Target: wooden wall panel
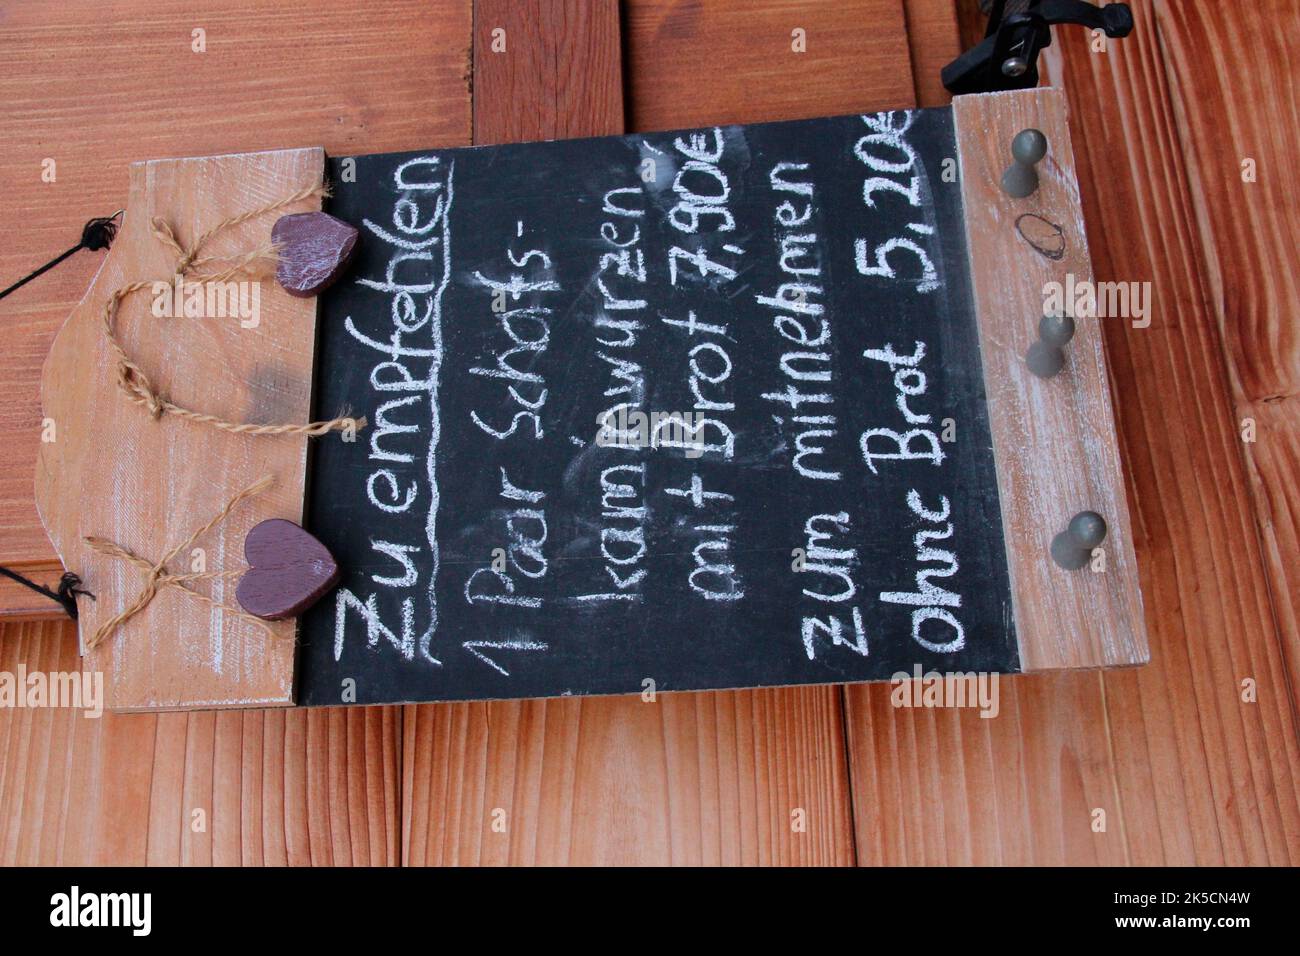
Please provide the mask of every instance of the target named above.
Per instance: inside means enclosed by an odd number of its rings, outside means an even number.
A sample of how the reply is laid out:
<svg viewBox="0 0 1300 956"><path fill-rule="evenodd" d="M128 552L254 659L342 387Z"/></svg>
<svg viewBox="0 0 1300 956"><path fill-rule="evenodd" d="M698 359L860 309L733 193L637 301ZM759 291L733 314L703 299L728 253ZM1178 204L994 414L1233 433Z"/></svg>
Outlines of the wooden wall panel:
<svg viewBox="0 0 1300 956"><path fill-rule="evenodd" d="M832 115L913 105L915 98L902 0L841 0L813 3L796 0L764 0L760 3L711 3L700 0L629 0L624 5L629 84L628 123L633 130L658 130L706 124L742 123ZM942 15L922 14L918 5L918 27L937 31L936 49L949 49L952 42ZM794 50L794 30L804 30L805 53ZM915 45L926 46L928 41L914 40Z"/></svg>
<svg viewBox="0 0 1300 956"><path fill-rule="evenodd" d="M660 695L653 703L630 697L412 706L405 710L404 859L412 864L665 865L850 864L853 859L842 723L835 688Z"/></svg>
<svg viewBox="0 0 1300 956"><path fill-rule="evenodd" d="M962 52L957 5L953 0L904 0L903 6L912 65L912 75L916 103L923 106L940 105L947 103L950 98L942 83L940 74L943 67Z"/></svg>
<svg viewBox="0 0 1300 956"><path fill-rule="evenodd" d="M1157 311L1148 330L1109 322L1105 330L1153 656L1150 666L1120 673L1032 676L1001 682L1001 716L893 709L886 685L845 690L850 771L835 723L840 692L824 689L521 703L273 714L131 716L92 722L64 711L0 711L0 862L312 862L352 860L434 862L842 861L854 851L844 787L850 776L859 862L1282 863L1300 861L1296 724L1282 649L1293 645L1294 492L1288 302L1294 302L1295 244L1268 240L1295 233L1283 177L1295 110L1276 43L1257 49L1258 28L1228 42L1212 5L1143 3L1134 36L1092 55L1081 31L1061 33L1050 72L1067 90L1097 278L1154 281ZM88 145L75 182L82 203L37 191L18 143L65 142L98 128L98 154L138 158L158 148L108 142L109 118L62 116L92 84L64 81L61 101L41 86L34 21L15 29L28 8L40 14L42 44L75 58L85 37L66 24L90 5L5 4L0 34L23 65L0 76L0 90L14 106L0 125L47 110L42 137L9 136L0 147L0 175L41 249L61 249L67 225L105 211L124 183L104 178ZM404 79L358 82L336 123L305 119L318 136L374 136L344 149L378 149L462 142L469 129L468 97L445 92L463 79L449 26L432 22L459 10L468 47L468 5L409 3L427 18L410 28L427 52L404 61L391 57L392 24L354 23L326 34L331 55L401 70ZM14 346L1 358L0 442L18 450L36 434L20 410L36 393L19 383L22 360L37 369L50 335L96 268L83 254L0 307ZM0 627L0 670L77 667L69 631L54 624ZM660 126L748 117L738 95L639 89L633 76L629 101L661 114ZM242 146L301 145L265 137L300 120L272 105L246 112L247 129L211 133L171 124L175 144L192 134ZM1231 62L1264 62L1243 95L1215 95L1223 76L1242 71L1203 65L1212 32ZM30 474L15 485L6 470L35 458L17 452L0 463L0 525L8 548L12 501L30 496ZM701 17L665 0L631 0L627 18L644 26ZM1234 198L1226 169L1249 149L1260 162L1260 194ZM117 23L177 24L179 4L114 6ZM30 269L29 241L0 236L0 266L8 276ZM122 98L121 84L164 87L172 76L140 77L119 57L106 104ZM1259 414L1261 441L1243 450L1237 435L1242 407ZM190 802L211 803L208 835L186 835ZM233 78L235 84L297 84L289 57L270 76ZM796 839L781 814L790 803L808 808L808 831ZM427 83L439 109L407 113L403 107ZM735 63L746 38L740 30L713 39ZM1258 702L1241 703L1241 677L1256 678ZM490 809L506 808L507 833L492 833ZM1087 826L1094 807L1108 810L1104 835ZM643 33L671 58L670 31ZM142 109L140 136L165 135ZM842 77L828 99L863 92ZM761 83L742 90L762 110ZM414 126L460 128L439 138Z"/></svg>
<svg viewBox="0 0 1300 956"><path fill-rule="evenodd" d="M1190 195L1198 222L1214 314L1220 326L1238 432L1249 419L1255 424L1255 441L1243 443L1276 616L1294 694L1300 686L1300 272L1297 268L1296 236L1300 236L1300 194L1292 166L1300 152L1300 98L1296 76L1300 63L1300 2L1243 5L1226 30L1221 6L1199 0L1154 5L1180 140L1187 148ZM1243 181L1243 162L1253 161L1255 181Z"/></svg>
<svg viewBox="0 0 1300 956"><path fill-rule="evenodd" d="M1105 728L1107 716L1098 672L1035 675L1000 679L998 716L983 719L975 709L897 709L891 701L889 684L871 684L846 688L858 860L861 865L1121 865L1132 862L1120 829L1123 822ZM1091 811L1098 806L1108 811L1108 833L1095 835L1090 829Z"/></svg>
<svg viewBox="0 0 1300 956"><path fill-rule="evenodd" d="M1134 3L1138 24L1134 35L1094 55L1084 31L1058 31L1049 74L1067 93L1096 279L1153 282L1155 306L1149 329L1112 319L1103 322L1151 646L1149 666L1117 672L1024 677L1001 682L1001 717L892 709L886 687L848 688L849 737L859 860L864 863L973 863L1294 864L1300 857L1297 730L1233 407L1193 195L1195 181L1175 119L1161 35L1149 2ZM1258 684L1258 702L1242 702L1240 681L1249 676ZM1093 809L1106 810L1106 832L1092 832ZM1273 96L1260 87L1252 103Z"/></svg>
<svg viewBox="0 0 1300 956"><path fill-rule="evenodd" d="M1166 56L1167 42L1150 0L1132 4L1138 24L1133 36L1096 55L1078 30L1062 42L1060 70L1078 125L1085 207L1098 279L1152 282L1154 305L1149 329L1110 319L1105 323L1123 444L1148 556L1143 578L1149 622L1156 621L1151 669L1105 678L1121 791L1139 800L1145 792L1127 771L1131 765L1145 778L1138 755L1126 761L1126 748L1146 737L1157 828L1130 838L1154 841L1158 831L1168 862L1186 861L1170 852L1169 831L1185 827L1199 862L1275 864L1300 860L1300 760L1296 716L1279 643L1283 633L1257 528L1254 502L1224 362L1225 347L1204 252L1207 223L1196 214L1196 182L1206 178L1177 125L1170 79L1182 74ZM1233 95L1242 109L1281 113L1289 87L1284 82L1269 93ZM1243 702L1241 684L1248 678L1256 684L1257 703ZM1186 823L1179 819L1178 789L1187 797Z"/></svg>
<svg viewBox="0 0 1300 956"><path fill-rule="evenodd" d="M618 0L474 0L474 143L479 144L521 142L623 133L623 74L620 14Z"/></svg>
<svg viewBox="0 0 1300 956"><path fill-rule="evenodd" d="M0 865L176 865L395 864L398 860L399 708L107 715L95 720L68 709L0 709ZM53 621L5 624L0 631L0 671L75 671L81 667L71 626Z"/></svg>

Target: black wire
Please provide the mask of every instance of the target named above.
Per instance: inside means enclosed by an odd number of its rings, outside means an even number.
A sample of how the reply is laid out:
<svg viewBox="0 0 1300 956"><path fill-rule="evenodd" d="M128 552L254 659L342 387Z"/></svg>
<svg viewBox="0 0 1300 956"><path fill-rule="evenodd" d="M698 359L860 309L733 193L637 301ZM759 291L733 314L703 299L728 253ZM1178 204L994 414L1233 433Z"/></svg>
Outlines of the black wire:
<svg viewBox="0 0 1300 956"><path fill-rule="evenodd" d="M116 236L118 225L117 219L121 215L120 211L109 217L94 218L88 221L83 228L81 238L77 245L72 247L0 292L1 299L53 268L83 248L93 251L108 248Z"/></svg>
<svg viewBox="0 0 1300 956"><path fill-rule="evenodd" d="M66 572L61 576L57 591L51 590L4 566L0 566L0 574L13 580L59 603L74 621L79 616L75 596L84 595L95 601L95 596L90 592L80 588L82 582L78 576L71 572Z"/></svg>
<svg viewBox="0 0 1300 956"><path fill-rule="evenodd" d="M109 217L92 218L84 226L78 243L2 291L0 297L3 298L61 263L83 248L92 251L109 248L116 236L119 224L117 220L122 214L121 210ZM95 600L94 595L80 587L81 579L73 572L65 572L61 577L57 590L52 590L8 568L0 566L0 574L60 604L74 621L78 616L76 597L81 594Z"/></svg>

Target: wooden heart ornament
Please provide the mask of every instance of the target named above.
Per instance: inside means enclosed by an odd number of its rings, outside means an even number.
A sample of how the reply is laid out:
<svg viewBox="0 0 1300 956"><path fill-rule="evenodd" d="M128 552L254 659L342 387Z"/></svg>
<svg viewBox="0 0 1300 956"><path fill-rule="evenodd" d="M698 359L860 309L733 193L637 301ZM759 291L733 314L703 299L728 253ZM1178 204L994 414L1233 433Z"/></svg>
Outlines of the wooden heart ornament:
<svg viewBox="0 0 1300 956"><path fill-rule="evenodd" d="M250 614L266 620L280 620L300 615L332 588L339 580L341 572L330 551L313 536L298 525L285 519L274 518L262 521L251 529L245 537L244 548L249 570L241 577L236 592L238 604Z"/></svg>
<svg viewBox="0 0 1300 956"><path fill-rule="evenodd" d="M347 267L357 246L358 230L349 224L324 212L317 211L283 216L272 227L271 238L277 249L276 281L291 295L304 298L316 295L331 285Z"/></svg>

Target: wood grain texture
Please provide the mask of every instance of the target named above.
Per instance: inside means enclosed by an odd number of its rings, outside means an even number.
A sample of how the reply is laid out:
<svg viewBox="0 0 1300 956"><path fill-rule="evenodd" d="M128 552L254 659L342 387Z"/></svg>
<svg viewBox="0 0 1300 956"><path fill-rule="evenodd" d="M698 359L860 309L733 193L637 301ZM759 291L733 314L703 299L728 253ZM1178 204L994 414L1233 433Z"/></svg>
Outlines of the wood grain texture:
<svg viewBox="0 0 1300 956"><path fill-rule="evenodd" d="M970 267L1021 664L1025 671L1145 664L1148 652L1129 513L1118 455L1102 340L1101 319L1079 316L1063 370L1050 379L1040 379L1029 370L1024 356L1037 337L1047 283L1093 282L1063 95L1060 90L1040 89L956 98L953 105ZM1052 540L1081 511L1097 511L1107 522L1104 571L1060 569L1048 554ZM1028 127L1046 135L1048 154L1037 166L1039 186L1029 197L1014 200L1002 191L999 179L1009 163L1011 139ZM1022 236L1025 215L1060 229L1064 255L1054 260L1042 254Z"/></svg>
<svg viewBox="0 0 1300 956"><path fill-rule="evenodd" d="M1136 32L1101 55L1090 53L1084 31L1058 31L1049 75L1066 90L1094 269L1098 280L1153 281L1156 306L1150 329L1109 321L1103 329L1134 529L1151 651L1150 665L1121 671L1026 676L1001 682L999 718L892 708L885 685L847 688L850 753L860 863L1130 863L1138 865L1294 864L1300 857L1296 724L1279 648L1262 553L1253 526L1250 488L1241 457L1192 199L1184 145L1178 135L1158 30L1149 3L1136 3ZM1257 681L1258 702L1242 702L1241 679ZM1107 812L1105 833L1091 830L1096 808ZM1261 89L1255 105L1280 94Z"/></svg>
<svg viewBox="0 0 1300 956"><path fill-rule="evenodd" d="M474 142L481 145L618 134L623 132L623 80L619 0L474 0Z"/></svg>
<svg viewBox="0 0 1300 956"><path fill-rule="evenodd" d="M0 620L66 620L65 612L60 604L8 578L0 577ZM4 566L51 590L57 591L59 580L63 570L62 564L55 559L29 561L13 561Z"/></svg>
<svg viewBox="0 0 1300 956"><path fill-rule="evenodd" d="M413 864L847 864L854 860L839 691L832 687L661 695L652 703L635 696L411 706L404 710L403 859ZM582 50L587 64L616 68L615 51L596 54L594 44L618 45L615 4L546 3L552 15L533 18L528 49L509 45L507 54L481 53L499 4L476 4L475 141L622 132L622 104L616 77L592 78L581 88L561 87L557 99L548 78L575 69L574 50ZM506 67L498 57L520 56L520 66ZM604 91L590 101L582 90Z"/></svg>
<svg viewBox="0 0 1300 956"><path fill-rule="evenodd" d="M630 697L410 706L404 717L403 859L415 864L634 865L850 864L853 854L842 725L835 688L800 688L762 691L662 694L653 703Z"/></svg>
<svg viewBox="0 0 1300 956"><path fill-rule="evenodd" d="M1223 30L1221 8L1199 0L1154 6L1180 141L1187 146L1190 195L1198 222L1213 308L1223 339L1231 397L1240 432L1250 420L1255 426L1255 441L1243 442L1264 554L1269 572L1272 602L1294 693L1300 688L1300 452L1300 272L1296 267L1296 236L1300 234L1300 197L1291 168L1300 150L1300 99L1295 72L1300 61L1300 2L1243 6L1239 29ZM1255 182L1243 181L1243 161L1254 161Z"/></svg>
<svg viewBox="0 0 1300 956"><path fill-rule="evenodd" d="M859 685L845 688L858 861L860 865L1122 865L1133 862L1124 833L1126 803L1118 787L1100 672L1042 673L999 680L997 716L983 719L975 709L900 709L892 704L889 684ZM1106 833L1094 833L1091 829L1094 808L1107 812Z"/></svg>
<svg viewBox="0 0 1300 956"><path fill-rule="evenodd" d="M945 104L952 99L944 87L940 75L943 67L963 51L957 5L951 0L904 0L903 4L916 104L934 107Z"/></svg>
<svg viewBox="0 0 1300 956"><path fill-rule="evenodd" d="M1060 70L1078 126L1076 155L1084 188L1084 204L1098 279L1153 282L1153 321L1148 329L1112 322L1104 327L1121 430L1137 530L1153 662L1162 666L1104 678L1121 790L1142 824L1134 862L1151 860L1156 843L1170 862L1186 860L1189 846L1198 862L1294 864L1300 857L1300 757L1295 710L1279 645L1279 621L1255 521L1255 509L1224 362L1224 346L1203 254L1203 223L1196 217L1189 145L1178 133L1162 30L1149 2L1133 3L1137 24L1133 36L1094 55L1084 34L1061 37ZM1242 681L1253 680L1258 702L1243 702ZM1259 102L1287 96L1284 86ZM1180 813L1174 795L1180 790L1185 802Z"/></svg>
<svg viewBox="0 0 1300 956"><path fill-rule="evenodd" d="M760 3L708 3L703 0L631 0L625 5L630 97L628 107L631 129L658 130L709 124L746 123L842 114L914 105L915 99L902 0L846 0L814 4L797 0L766 0ZM803 30L807 52L794 52L794 30ZM926 17L926 29L935 24Z"/></svg>
<svg viewBox="0 0 1300 956"><path fill-rule="evenodd" d="M7 60L0 81L0 168L6 222L17 226L0 232L0 284L7 284L76 242L86 219L110 214L125 203L129 163L162 157L203 155L319 145L338 155L466 143L470 132L468 68L470 37L470 0L374 0L361 12L351 0L313 0L306 14L294 5L211 0L198 9L184 0L103 4L86 0L6 0L0 3L0 43ZM0 367L0 563L57 560L35 510L31 487L41 430L38 378L53 336L84 292L104 255L84 251L0 303L0 321L8 335ZM206 53L193 52L193 30L205 29ZM44 160L54 161L55 181L43 182ZM25 606L48 614L40 599Z"/></svg>
<svg viewBox="0 0 1300 956"><path fill-rule="evenodd" d="M53 340L42 375L42 414L55 427L55 440L40 443L35 494L43 522L66 567L75 570L95 599L79 599L81 647L85 648L99 627L131 605L144 588L145 573L121 557L103 553L86 543L89 536L108 539L153 564L213 518L243 489L269 474L275 484L245 501L198 541L200 568L188 547L167 566L171 573L242 570L245 535L267 517L302 521L308 439L303 435L253 436L222 431L168 414L156 419L120 391L101 314L112 291L138 280L169 282L176 257L152 235L151 219L163 219L185 245L224 220L322 181L325 155L318 148L141 163L132 167L126 211L118 237L85 296ZM150 289L121 301L115 325L118 342L162 394L183 407L237 421L302 424L310 420L317 302L293 297L264 280L255 324L232 318L159 318L152 315ZM263 624L196 599L181 587L163 587L150 603L86 654L87 666L106 673L109 705L113 710L270 705L293 703L296 623ZM274 215L254 218L214 238L205 255L238 255L267 243ZM235 579L215 578L189 588L233 608ZM321 205L316 197L289 208L300 213Z"/></svg>
<svg viewBox="0 0 1300 956"><path fill-rule="evenodd" d="M952 0L956 10L960 47L963 51L975 46L985 37L988 21L987 15L982 8L985 4L980 0Z"/></svg>
<svg viewBox="0 0 1300 956"><path fill-rule="evenodd" d="M375 708L110 715L95 720L68 709L0 710L0 865L394 865L398 860L400 710ZM71 624L35 622L4 625L0 632L0 671L77 671L81 665Z"/></svg>

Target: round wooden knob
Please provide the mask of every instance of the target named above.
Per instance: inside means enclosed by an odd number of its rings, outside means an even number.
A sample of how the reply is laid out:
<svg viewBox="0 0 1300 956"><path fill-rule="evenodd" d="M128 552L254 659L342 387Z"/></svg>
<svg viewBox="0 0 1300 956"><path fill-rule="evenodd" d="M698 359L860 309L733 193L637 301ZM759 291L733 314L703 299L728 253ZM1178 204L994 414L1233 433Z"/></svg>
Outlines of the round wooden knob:
<svg viewBox="0 0 1300 956"><path fill-rule="evenodd" d="M1029 128L1020 132L1013 138L1011 148L1013 159L1018 163L1031 166L1035 165L1045 157L1047 150L1047 141L1045 136L1040 130Z"/></svg>
<svg viewBox="0 0 1300 956"><path fill-rule="evenodd" d="M1083 511L1074 516L1065 530L1054 538L1051 545L1051 555L1056 564L1065 570L1076 570L1085 566L1089 561L1092 551L1101 544L1107 534L1107 526L1103 517L1094 511Z"/></svg>
<svg viewBox="0 0 1300 956"><path fill-rule="evenodd" d="M1003 191L1013 198L1025 198L1037 190L1039 183L1039 178L1034 166L1045 157L1047 150L1047 140L1043 133L1036 129L1030 128L1021 131L1012 139L1011 150L1013 163L1007 168L1002 177L1001 183Z"/></svg>
<svg viewBox="0 0 1300 956"><path fill-rule="evenodd" d="M1042 378L1051 378L1063 369L1065 362L1065 354L1063 348L1073 337L1075 330L1074 321L1069 315L1045 315L1039 320L1039 338L1026 353L1026 363L1032 373Z"/></svg>

